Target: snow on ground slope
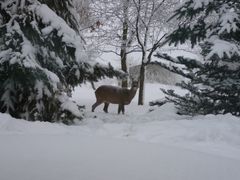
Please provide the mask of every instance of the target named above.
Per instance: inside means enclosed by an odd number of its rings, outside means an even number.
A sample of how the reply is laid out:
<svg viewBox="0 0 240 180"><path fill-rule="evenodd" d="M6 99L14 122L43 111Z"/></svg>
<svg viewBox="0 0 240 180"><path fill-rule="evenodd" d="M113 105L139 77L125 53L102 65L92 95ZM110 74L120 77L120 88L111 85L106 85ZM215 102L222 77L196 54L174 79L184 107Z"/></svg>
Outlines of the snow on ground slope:
<svg viewBox="0 0 240 180"><path fill-rule="evenodd" d="M239 169L240 161L232 159L176 148L165 146L158 144L148 144L125 140L118 140L110 138L106 138L91 136L81 136L69 134L50 135L48 134L41 135L37 134L31 135L27 134L17 135L6 135L0 136L0 142L5 146L1 146L0 155L0 179L5 180L67 180L137 180L158 180L160 179L169 180L234 180L239 179L240 175Z"/></svg>
<svg viewBox="0 0 240 180"><path fill-rule="evenodd" d="M173 104L166 104L159 108L155 107L153 112L148 110L153 108L148 106L148 102L154 100L163 98L164 94L158 89L163 88L167 89L174 88L177 93L182 94L184 91L173 86L154 84L147 84L146 89L145 106L137 106L137 94L131 104L125 107L126 111L126 115L118 115L117 112L118 105L110 105L108 114L103 112L103 104L97 107L94 113L91 112L91 106L95 101L94 91L88 86L76 89L75 93L73 94L73 98L80 103L86 104L87 112L87 117L84 121L80 123L82 129L88 130L91 134L122 138L133 139L140 141L146 142L166 144L208 153L217 154L223 156L236 158L240 160L240 119L229 114L225 115L212 115L191 117L189 116L180 116L176 114ZM81 94L85 94L85 99L80 96Z"/></svg>
<svg viewBox="0 0 240 180"><path fill-rule="evenodd" d="M73 95L73 99L80 103L86 105L86 119L74 126L66 126L62 124L53 124L45 122L29 122L22 120L17 120L5 114L0 114L0 179L3 180L43 180L63 180L67 179L72 180L120 180L124 179L129 180L157 180L161 179L168 180L235 180L240 178L240 119L229 114L216 116L212 115L195 117L179 116L175 114L175 110L172 104L167 104L150 112L148 106L137 106L137 98L128 106L126 106L126 115L117 115L117 105L110 105L108 115L102 111L103 105L99 106L93 114L91 111L91 105L95 102L94 92L88 84L76 89ZM146 87L146 104L151 100L164 97L159 88L169 88L169 86L154 84L148 84ZM182 90L171 87L176 89L178 93L184 93Z"/></svg>

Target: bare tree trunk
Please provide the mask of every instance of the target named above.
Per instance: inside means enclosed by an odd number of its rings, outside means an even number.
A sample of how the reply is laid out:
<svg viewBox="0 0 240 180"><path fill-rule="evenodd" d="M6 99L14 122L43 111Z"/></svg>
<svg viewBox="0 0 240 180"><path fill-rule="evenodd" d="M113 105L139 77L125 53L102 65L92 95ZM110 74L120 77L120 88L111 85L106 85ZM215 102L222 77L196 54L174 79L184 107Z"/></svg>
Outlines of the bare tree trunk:
<svg viewBox="0 0 240 180"><path fill-rule="evenodd" d="M140 73L139 84L140 82L139 87L139 94L138 101L138 105L143 105L144 103L144 91L145 75L145 65L143 62L140 68Z"/></svg>
<svg viewBox="0 0 240 180"><path fill-rule="evenodd" d="M126 57L124 57L124 60L123 58L121 65L122 63L122 70L127 73L127 68L126 61ZM122 79L122 87L126 87L127 89L128 85L128 77L124 77L126 78Z"/></svg>
<svg viewBox="0 0 240 180"><path fill-rule="evenodd" d="M128 25L126 21L124 21L123 24L123 28L122 43L120 55L121 59L121 67L123 71L127 73L127 61L126 46L128 29ZM127 77L123 79L122 82L122 87L128 87L128 81Z"/></svg>
<svg viewBox="0 0 240 180"><path fill-rule="evenodd" d="M122 40L120 56L121 58L121 67L123 71L127 73L128 69L127 68L127 49L128 33L128 10L129 0L125 0L123 3L123 13L124 17L123 22L123 26L122 31L123 29L122 36ZM128 81L127 77L122 80L122 87L128 87Z"/></svg>

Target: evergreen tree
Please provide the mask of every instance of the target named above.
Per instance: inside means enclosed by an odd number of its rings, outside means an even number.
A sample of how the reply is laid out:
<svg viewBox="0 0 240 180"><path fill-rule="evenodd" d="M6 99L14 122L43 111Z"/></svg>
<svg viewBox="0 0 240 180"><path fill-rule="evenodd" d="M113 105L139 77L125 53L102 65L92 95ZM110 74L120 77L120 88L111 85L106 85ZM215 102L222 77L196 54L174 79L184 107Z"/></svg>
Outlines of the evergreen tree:
<svg viewBox="0 0 240 180"><path fill-rule="evenodd" d="M74 119L81 119L83 115L82 108L74 102L69 99L66 92L79 84L88 80L95 81L105 76L111 76L122 74L114 70L111 66L103 67L88 58L84 45L82 37L78 34L78 23L71 4L71 0L63 0L59 1L53 0L2 0L0 3L0 112L4 113L8 113L17 118L24 118L30 120L38 120L54 122L59 121L66 123L72 123Z"/></svg>
<svg viewBox="0 0 240 180"><path fill-rule="evenodd" d="M173 58L165 54L156 54L157 57L166 59L173 63L174 65L170 67L163 63L155 62L166 68L187 78L188 80L177 85L189 91L186 95L182 96L175 94L173 90L163 91L168 95L167 99L175 103L178 109L178 113L183 114L188 114L192 115L199 114L222 114L229 113L240 116L240 0L188 0L177 10L172 18L178 18L182 22L176 30L172 34L168 36L170 44L174 43L176 45L190 41L193 47L198 44L201 48L202 60L198 60L181 57Z"/></svg>

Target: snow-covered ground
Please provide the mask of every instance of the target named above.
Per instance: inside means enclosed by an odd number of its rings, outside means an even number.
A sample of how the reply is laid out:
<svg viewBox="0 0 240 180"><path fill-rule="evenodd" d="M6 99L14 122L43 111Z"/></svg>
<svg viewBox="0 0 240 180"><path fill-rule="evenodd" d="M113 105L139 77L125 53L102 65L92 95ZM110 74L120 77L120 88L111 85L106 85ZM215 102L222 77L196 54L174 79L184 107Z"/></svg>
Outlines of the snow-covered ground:
<svg viewBox="0 0 240 180"><path fill-rule="evenodd" d="M17 120L6 114L0 114L0 180L76 180L157 180L161 179L166 180L234 180L240 179L240 119L229 114L216 116L212 115L192 117L175 115L175 110L172 104L166 104L159 108L154 108L153 111L149 111L148 101L164 98L159 88L169 88L169 86L156 84L147 84L146 89L146 93L145 106L137 106L137 97L135 97L132 103L125 107L126 111L125 115L117 115L117 105L110 105L108 115L102 111L103 105L97 107L94 113L91 112L91 105L95 102L94 92L88 84L76 89L73 95L73 99L80 103L86 105L86 119L74 126L66 126L62 124L53 124L45 122L29 122L22 120ZM182 90L172 87L176 89L178 93L184 93Z"/></svg>

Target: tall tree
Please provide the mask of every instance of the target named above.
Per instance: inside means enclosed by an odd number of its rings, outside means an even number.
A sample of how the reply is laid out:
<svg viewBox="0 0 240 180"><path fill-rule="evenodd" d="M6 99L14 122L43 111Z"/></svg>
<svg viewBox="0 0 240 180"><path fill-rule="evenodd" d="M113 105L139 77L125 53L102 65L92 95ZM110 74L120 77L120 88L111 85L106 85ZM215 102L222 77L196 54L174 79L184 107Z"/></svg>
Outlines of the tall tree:
<svg viewBox="0 0 240 180"><path fill-rule="evenodd" d="M168 37L170 43L174 43L176 45L187 41L191 41L193 47L198 43L201 47L203 59L202 61L183 57L173 58L165 54L158 54L157 56L168 60L174 63L174 66L170 67L162 63L160 64L164 67L189 79L188 80L179 84L183 89L189 90L187 94L183 96L177 95L173 90L163 91L168 95L168 99L176 104L179 113L192 115L199 114L207 114L211 113L216 114L222 114L229 113L240 116L240 34L240 2L236 0L206 0L202 1L194 0L188 0L178 9L177 9L173 17L175 17L182 21L178 28Z"/></svg>
<svg viewBox="0 0 240 180"><path fill-rule="evenodd" d="M121 69L126 73L128 72L127 61L127 54L129 43L128 37L129 35L129 17L129 8L130 0L125 0L123 3L123 13L122 30L122 36L120 52L121 65ZM127 78L124 78L122 81L122 87L128 87L128 83Z"/></svg>
<svg viewBox="0 0 240 180"><path fill-rule="evenodd" d="M54 122L59 121L66 123L71 123L76 119L81 119L83 115L82 109L66 95L66 91L83 82L89 80L95 81L100 78L106 75L111 76L119 74L110 67L102 67L89 59L85 52L85 48L83 44L82 39L78 32L79 27L78 22L75 18L71 0L60 1L54 0L4 0L0 2L0 94L0 112L8 113L17 118L24 118L30 120L38 120Z"/></svg>
<svg viewBox="0 0 240 180"><path fill-rule="evenodd" d="M113 53L118 56L121 67L122 70L127 73L128 71L128 54L134 51L134 47L132 45L133 40L135 37L135 31L130 24L134 22L135 16L132 15L133 11L132 12L133 6L132 0L97 0L90 3L90 10L92 17L94 20L91 26L92 32L95 36L94 43L97 43L98 50L102 53ZM127 78L122 79L122 86L127 88L128 84Z"/></svg>
<svg viewBox="0 0 240 180"><path fill-rule="evenodd" d="M140 72L140 84L138 102L139 106L144 104L144 95L145 73L145 67L151 62L153 54L158 48L163 47L166 43L165 37L166 33L170 31L173 26L171 23L167 23L167 19L168 19L178 1L179 0L167 0L169 1L161 0L133 0L135 6L135 10L136 20L135 24L133 25L136 31L136 36L139 47L142 54Z"/></svg>

